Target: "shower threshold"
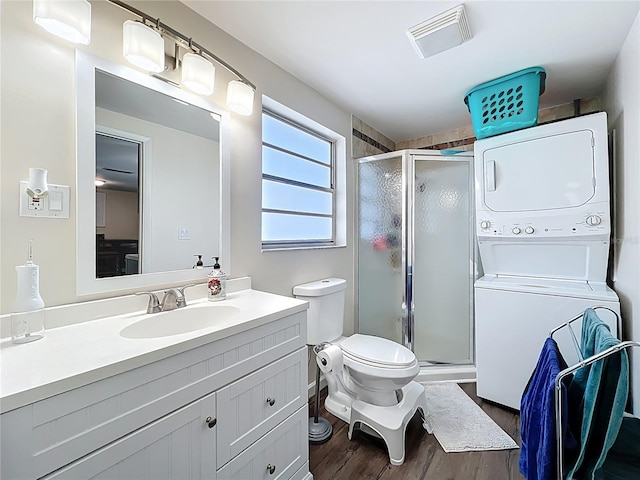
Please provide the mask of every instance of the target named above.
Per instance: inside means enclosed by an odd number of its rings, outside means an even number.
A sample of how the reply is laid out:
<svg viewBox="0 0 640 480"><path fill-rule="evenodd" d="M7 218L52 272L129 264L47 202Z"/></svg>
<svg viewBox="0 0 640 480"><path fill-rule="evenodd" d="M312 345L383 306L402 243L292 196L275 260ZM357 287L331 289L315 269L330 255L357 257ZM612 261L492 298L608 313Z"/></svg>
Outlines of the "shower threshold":
<svg viewBox="0 0 640 480"><path fill-rule="evenodd" d="M458 383L467 383L476 381L476 369L475 365L458 365L432 364L428 362L420 362L421 369L415 380L419 382L434 381L454 381Z"/></svg>

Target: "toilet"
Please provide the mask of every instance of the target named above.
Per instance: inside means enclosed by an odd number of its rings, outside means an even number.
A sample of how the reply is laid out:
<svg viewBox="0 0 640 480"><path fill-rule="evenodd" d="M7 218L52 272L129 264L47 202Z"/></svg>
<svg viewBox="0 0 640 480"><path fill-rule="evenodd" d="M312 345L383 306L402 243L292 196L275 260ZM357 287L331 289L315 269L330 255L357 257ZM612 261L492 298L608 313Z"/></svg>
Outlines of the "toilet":
<svg viewBox="0 0 640 480"><path fill-rule="evenodd" d="M316 360L324 375L328 386L328 394L325 401L326 410L349 424L349 439L357 425L365 432L376 434L384 440L388 447L391 464L398 465L404 463L404 443L406 426L418 409L421 413L424 428L431 433L427 420L428 415L423 385L413 381L421 369L413 352L400 344L384 338L360 334L355 334L346 338L342 336L343 327L346 280L337 278L329 278L293 287L294 296L309 303L307 327L307 344L320 347Z"/></svg>

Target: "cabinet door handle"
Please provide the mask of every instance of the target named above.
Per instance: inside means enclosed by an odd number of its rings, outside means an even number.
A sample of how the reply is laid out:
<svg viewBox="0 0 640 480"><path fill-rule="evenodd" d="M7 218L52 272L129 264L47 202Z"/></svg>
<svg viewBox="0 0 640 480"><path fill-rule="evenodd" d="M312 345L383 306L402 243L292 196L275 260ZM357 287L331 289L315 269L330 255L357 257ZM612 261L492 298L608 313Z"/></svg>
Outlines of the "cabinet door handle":
<svg viewBox="0 0 640 480"><path fill-rule="evenodd" d="M276 402L275 398L267 397L266 401L269 405L270 406L274 406L275 402Z"/></svg>
<svg viewBox="0 0 640 480"><path fill-rule="evenodd" d="M268 471L270 475L274 474L275 470L276 470L276 466L274 465L268 464L267 467L267 471Z"/></svg>
<svg viewBox="0 0 640 480"><path fill-rule="evenodd" d="M208 427L208 428L212 428L216 425L217 421L217 418L207 417L205 421Z"/></svg>

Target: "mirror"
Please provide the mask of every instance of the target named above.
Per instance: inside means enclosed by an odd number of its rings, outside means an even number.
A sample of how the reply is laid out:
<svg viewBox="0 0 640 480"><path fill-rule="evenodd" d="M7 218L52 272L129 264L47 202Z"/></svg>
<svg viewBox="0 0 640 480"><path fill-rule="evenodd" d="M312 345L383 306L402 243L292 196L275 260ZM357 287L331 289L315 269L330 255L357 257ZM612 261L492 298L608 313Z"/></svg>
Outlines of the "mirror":
<svg viewBox="0 0 640 480"><path fill-rule="evenodd" d="M78 158L77 293L84 294L156 286L192 280L204 280L213 262L212 257L220 257L227 272L229 255L228 200L228 113L201 97L129 68L79 51L77 57L77 128ZM198 254L202 256L205 269L195 269Z"/></svg>

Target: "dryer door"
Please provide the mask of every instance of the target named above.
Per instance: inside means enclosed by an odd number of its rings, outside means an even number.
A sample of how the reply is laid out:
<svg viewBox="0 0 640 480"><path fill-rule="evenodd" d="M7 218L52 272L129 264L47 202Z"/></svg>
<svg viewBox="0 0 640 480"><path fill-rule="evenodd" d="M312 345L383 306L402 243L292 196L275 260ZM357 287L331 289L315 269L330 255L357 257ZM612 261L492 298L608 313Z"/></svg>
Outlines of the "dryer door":
<svg viewBox="0 0 640 480"><path fill-rule="evenodd" d="M595 187L593 135L592 130L579 130L530 140L512 143L486 150L483 154L483 201L487 208L496 212L536 211L577 207L583 205L595 195Z"/></svg>

